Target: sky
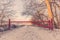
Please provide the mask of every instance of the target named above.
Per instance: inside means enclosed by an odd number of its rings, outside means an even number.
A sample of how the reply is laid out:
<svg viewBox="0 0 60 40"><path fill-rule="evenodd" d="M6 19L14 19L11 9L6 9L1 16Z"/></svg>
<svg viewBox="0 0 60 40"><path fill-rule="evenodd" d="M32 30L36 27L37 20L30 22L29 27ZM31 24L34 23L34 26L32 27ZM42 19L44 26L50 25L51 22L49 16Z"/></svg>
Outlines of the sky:
<svg viewBox="0 0 60 40"><path fill-rule="evenodd" d="M31 18L31 16L25 17L27 16L22 16L21 14L24 10L25 9L24 6L24 2L20 0L15 0L13 8L15 10L15 14L13 18L13 19L10 20L24 20L22 21L26 20L30 20Z"/></svg>
<svg viewBox="0 0 60 40"><path fill-rule="evenodd" d="M23 11L25 11L24 5L25 6L24 0L23 1L21 0L15 0L14 3L13 9L14 9L16 13L15 14L13 18L13 19L10 20L24 20L22 21L26 20L30 20L32 17L31 16L25 17L27 16L23 16L21 15ZM38 0L35 1L39 2L42 2L43 0L42 1L40 0L36 1ZM27 3L28 3L28 2L27 1Z"/></svg>

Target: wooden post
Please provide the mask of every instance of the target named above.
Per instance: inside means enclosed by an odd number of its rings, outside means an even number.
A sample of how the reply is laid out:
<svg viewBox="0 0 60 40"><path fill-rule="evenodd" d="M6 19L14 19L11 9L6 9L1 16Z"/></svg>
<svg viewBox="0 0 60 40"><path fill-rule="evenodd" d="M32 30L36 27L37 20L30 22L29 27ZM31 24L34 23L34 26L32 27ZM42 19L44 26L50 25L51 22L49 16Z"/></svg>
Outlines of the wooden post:
<svg viewBox="0 0 60 40"><path fill-rule="evenodd" d="M11 24L11 20L9 18L8 27L9 31L10 30Z"/></svg>
<svg viewBox="0 0 60 40"><path fill-rule="evenodd" d="M53 30L53 24L52 20L49 20L48 22L48 26L50 30Z"/></svg>

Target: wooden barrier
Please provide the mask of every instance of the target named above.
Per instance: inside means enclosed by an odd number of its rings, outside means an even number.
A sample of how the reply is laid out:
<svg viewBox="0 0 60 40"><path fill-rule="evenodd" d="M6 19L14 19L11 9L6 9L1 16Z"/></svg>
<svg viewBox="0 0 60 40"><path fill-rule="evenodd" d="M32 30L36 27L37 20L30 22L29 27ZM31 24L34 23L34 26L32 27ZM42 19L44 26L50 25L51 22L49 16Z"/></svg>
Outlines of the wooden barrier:
<svg viewBox="0 0 60 40"><path fill-rule="evenodd" d="M10 30L10 28L13 22L13 25L15 23L21 24L24 25L28 25L26 24L33 25L37 25L38 28L38 26L41 27L48 28L53 30L53 25L52 20L44 21L11 21L9 18L9 21L5 21L5 23L8 23L8 27ZM16 25L17 24L15 24L15 25Z"/></svg>

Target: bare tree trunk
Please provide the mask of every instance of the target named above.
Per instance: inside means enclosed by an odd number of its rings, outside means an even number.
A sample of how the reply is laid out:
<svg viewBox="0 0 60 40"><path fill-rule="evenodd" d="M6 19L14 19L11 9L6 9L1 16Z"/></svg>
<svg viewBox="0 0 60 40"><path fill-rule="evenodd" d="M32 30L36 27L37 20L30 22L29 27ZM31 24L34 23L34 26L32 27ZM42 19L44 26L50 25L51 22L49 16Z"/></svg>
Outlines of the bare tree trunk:
<svg viewBox="0 0 60 40"><path fill-rule="evenodd" d="M55 28L58 28L58 25L59 25L59 21L58 21L57 9L56 9L56 6L55 3L53 3L54 11L53 14L55 14L54 18L56 19L54 20L54 25L55 25ZM56 2L55 0L53 0L53 2ZM55 20L57 20L55 21ZM56 21L57 21L57 22Z"/></svg>

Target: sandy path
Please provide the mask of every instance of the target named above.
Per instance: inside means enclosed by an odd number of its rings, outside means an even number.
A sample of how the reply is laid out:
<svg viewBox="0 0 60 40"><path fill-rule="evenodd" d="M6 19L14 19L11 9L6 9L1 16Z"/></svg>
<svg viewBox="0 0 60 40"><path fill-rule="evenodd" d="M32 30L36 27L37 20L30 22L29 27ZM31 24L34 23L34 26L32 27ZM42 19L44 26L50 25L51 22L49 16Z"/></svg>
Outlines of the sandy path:
<svg viewBox="0 0 60 40"><path fill-rule="evenodd" d="M25 26L26 27L19 28L9 32L8 31L5 35L4 33L0 39L1 40L60 40L60 37L59 39L60 35L60 31L59 33L56 29L56 31L52 31L46 30L42 28L35 27L31 27Z"/></svg>

